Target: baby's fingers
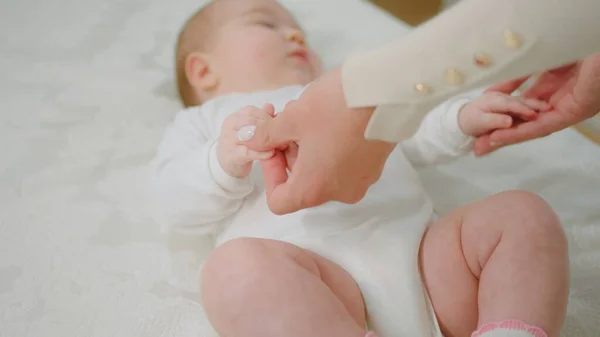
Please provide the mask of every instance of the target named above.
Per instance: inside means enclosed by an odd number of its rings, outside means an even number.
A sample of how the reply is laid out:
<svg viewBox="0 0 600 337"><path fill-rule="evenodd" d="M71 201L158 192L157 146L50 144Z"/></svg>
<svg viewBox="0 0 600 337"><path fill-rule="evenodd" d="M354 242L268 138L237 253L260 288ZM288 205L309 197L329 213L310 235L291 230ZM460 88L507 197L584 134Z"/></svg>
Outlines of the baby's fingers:
<svg viewBox="0 0 600 337"><path fill-rule="evenodd" d="M253 106L244 108L235 114L235 125L238 129L246 125L256 125L256 123L262 121L266 121L272 119L274 115L274 109L272 105L265 105L264 110L257 108Z"/></svg>
<svg viewBox="0 0 600 337"><path fill-rule="evenodd" d="M488 102L488 110L491 112L507 114L518 117L524 120L532 120L536 119L537 115L536 110L527 105L522 99L516 97L510 96L497 96Z"/></svg>
<svg viewBox="0 0 600 337"><path fill-rule="evenodd" d="M480 115L483 120L481 124L481 130L477 133L486 133L493 130L500 129L510 128L513 123L513 119L511 116L502 114L492 113L485 113Z"/></svg>
<svg viewBox="0 0 600 337"><path fill-rule="evenodd" d="M259 152L248 149L247 150L247 158L252 161L257 160L264 160L272 158L275 152L275 150L267 151L263 152Z"/></svg>
<svg viewBox="0 0 600 337"><path fill-rule="evenodd" d="M548 103L544 101L530 98L526 99L522 101L530 108L540 112L546 112L552 110L552 106Z"/></svg>
<svg viewBox="0 0 600 337"><path fill-rule="evenodd" d="M231 116L231 121L227 120L230 129L234 129L232 131L237 133L238 143L240 144L252 138L257 125L273 118L272 114L273 110L265 105L266 110L264 111L254 107L248 107L241 110L236 114Z"/></svg>

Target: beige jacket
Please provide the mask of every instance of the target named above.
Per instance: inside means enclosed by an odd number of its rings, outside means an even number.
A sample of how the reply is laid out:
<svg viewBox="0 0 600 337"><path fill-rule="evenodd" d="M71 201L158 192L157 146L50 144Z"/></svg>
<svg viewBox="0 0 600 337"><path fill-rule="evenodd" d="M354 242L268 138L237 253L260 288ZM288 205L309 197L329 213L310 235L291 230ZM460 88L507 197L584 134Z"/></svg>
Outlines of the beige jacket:
<svg viewBox="0 0 600 337"><path fill-rule="evenodd" d="M342 72L344 91L348 105L352 107L377 106L365 132L365 138L398 142L411 136L429 110L451 97L469 90L544 70L580 59L600 50L600 0L465 0L415 30L410 34L398 41L373 51L352 57L344 64Z"/></svg>

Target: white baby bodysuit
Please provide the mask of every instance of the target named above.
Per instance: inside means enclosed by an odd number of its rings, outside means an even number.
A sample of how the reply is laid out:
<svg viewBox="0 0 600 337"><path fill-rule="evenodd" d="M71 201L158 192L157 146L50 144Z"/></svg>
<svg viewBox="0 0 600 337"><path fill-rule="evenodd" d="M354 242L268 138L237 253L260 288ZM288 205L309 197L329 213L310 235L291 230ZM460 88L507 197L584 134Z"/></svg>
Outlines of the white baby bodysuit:
<svg viewBox="0 0 600 337"><path fill-rule="evenodd" d="M242 237L254 237L281 240L308 249L333 261L350 273L361 289L367 308L369 325L382 337L403 336L426 337L441 336L420 277L418 266L418 250L424 231L434 216L432 204L419 179L415 167L444 163L471 151L473 139L462 133L458 125L458 111L468 98L455 98L437 107L428 115L414 137L400 144L391 155L379 181L371 187L363 200L353 206L332 201L322 206L282 216L273 215L267 207L263 179L258 162L248 178L240 179L228 176L217 162L216 145L223 122L228 116L249 105L261 107L266 103L274 104L276 111L281 111L290 100L296 99L303 90L303 86L291 86L279 90L244 94L231 94L208 101L201 106L182 110L168 128L151 165L151 180L156 202L155 208L158 221L166 228L192 233L213 235L217 246L227 241Z"/></svg>

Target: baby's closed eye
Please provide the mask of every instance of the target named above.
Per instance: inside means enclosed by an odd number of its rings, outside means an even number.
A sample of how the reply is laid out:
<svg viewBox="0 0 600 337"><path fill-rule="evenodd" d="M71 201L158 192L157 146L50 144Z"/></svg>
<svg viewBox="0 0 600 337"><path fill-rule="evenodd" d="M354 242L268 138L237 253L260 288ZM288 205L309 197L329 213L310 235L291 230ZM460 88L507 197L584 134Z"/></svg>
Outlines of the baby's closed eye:
<svg viewBox="0 0 600 337"><path fill-rule="evenodd" d="M269 29L275 29L279 26L274 21L263 19L256 21L255 24Z"/></svg>

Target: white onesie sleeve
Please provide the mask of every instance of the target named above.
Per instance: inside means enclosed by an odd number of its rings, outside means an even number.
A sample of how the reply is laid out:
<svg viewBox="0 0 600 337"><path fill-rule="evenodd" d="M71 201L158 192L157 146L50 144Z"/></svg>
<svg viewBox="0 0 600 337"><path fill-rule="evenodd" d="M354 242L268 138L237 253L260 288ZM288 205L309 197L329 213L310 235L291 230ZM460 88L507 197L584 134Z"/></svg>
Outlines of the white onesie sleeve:
<svg viewBox="0 0 600 337"><path fill-rule="evenodd" d="M241 179L232 177L225 173L218 162L216 153L217 136L211 136L210 125L203 125L198 119L196 110L187 111L183 110L176 118L173 124L169 126L159 147L156 156L151 165L150 176L151 184L155 202L155 216L162 226L196 234L209 234L215 232L218 222L235 213L242 205L245 197L253 191L253 185L250 178Z"/></svg>
<svg viewBox="0 0 600 337"><path fill-rule="evenodd" d="M458 124L458 115L462 106L471 100L463 97L458 97L447 101L433 109L424 119L420 127L413 137L405 141L400 143L400 145L407 158L415 167L419 167L442 164L467 154L472 150L474 142L474 138L463 133Z"/></svg>

